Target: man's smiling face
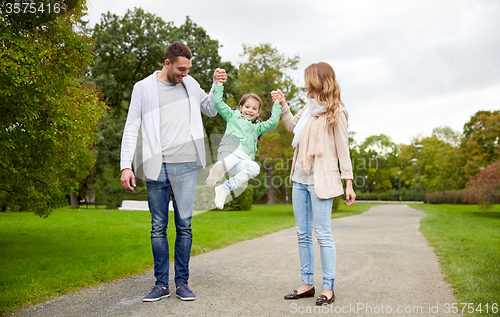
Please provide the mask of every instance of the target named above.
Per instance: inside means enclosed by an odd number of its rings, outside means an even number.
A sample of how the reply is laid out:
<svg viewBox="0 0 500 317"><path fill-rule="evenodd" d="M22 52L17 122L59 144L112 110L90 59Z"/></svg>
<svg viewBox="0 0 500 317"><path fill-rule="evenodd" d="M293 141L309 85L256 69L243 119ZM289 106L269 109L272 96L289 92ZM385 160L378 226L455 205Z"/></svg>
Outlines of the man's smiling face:
<svg viewBox="0 0 500 317"><path fill-rule="evenodd" d="M167 78L168 82L175 84L181 83L182 79L187 76L190 69L192 65L191 60L187 58L182 56L178 56L173 64L168 58L166 62L167 70Z"/></svg>

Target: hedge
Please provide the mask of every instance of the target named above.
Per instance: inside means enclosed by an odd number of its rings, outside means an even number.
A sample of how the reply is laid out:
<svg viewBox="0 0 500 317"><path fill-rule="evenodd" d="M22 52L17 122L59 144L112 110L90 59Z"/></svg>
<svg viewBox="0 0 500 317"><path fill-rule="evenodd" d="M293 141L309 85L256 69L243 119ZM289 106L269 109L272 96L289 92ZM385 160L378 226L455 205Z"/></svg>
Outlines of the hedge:
<svg viewBox="0 0 500 317"><path fill-rule="evenodd" d="M136 187L136 193L125 189L120 187L118 188L106 188L104 191L104 195L103 200L106 206L106 209L116 209L122 206L121 205L123 200L128 200L147 201L147 191L146 187Z"/></svg>
<svg viewBox="0 0 500 317"><path fill-rule="evenodd" d="M132 200L147 201L147 187L137 187L136 193L122 188L109 188L105 190L103 199L107 209L115 209L120 208L123 200ZM214 187L204 185L202 186L196 186L196 192L195 201L193 209L196 210L209 210L215 208L214 200L215 196L214 191ZM223 210L230 211L237 211L250 210L253 202L253 187L248 186L244 192L234 199L227 203L225 205Z"/></svg>
<svg viewBox="0 0 500 317"><path fill-rule="evenodd" d="M214 187L205 185L201 186L197 186L196 190L196 194L194 206L194 210L207 210L214 209L215 205L214 201L215 195ZM232 200L228 202L224 205L224 211L246 211L251 209L253 202L253 189L250 185L245 190L236 197L232 196Z"/></svg>
<svg viewBox="0 0 500 317"><path fill-rule="evenodd" d="M435 204L466 204L465 200L464 202L465 194L466 190L457 190L455 191L439 192L426 194L424 198L426 203Z"/></svg>
<svg viewBox="0 0 500 317"><path fill-rule="evenodd" d="M399 201L399 190L394 189L381 193L364 193L356 192L356 200L360 201L361 200L384 201ZM423 194L415 196L415 190L411 189L401 188L401 201L423 201Z"/></svg>

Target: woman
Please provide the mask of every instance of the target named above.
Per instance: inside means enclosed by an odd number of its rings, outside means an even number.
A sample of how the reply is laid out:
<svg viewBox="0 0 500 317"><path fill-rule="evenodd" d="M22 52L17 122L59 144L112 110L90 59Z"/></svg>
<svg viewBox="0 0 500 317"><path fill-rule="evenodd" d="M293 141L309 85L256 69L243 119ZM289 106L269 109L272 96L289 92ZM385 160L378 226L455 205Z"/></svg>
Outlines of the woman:
<svg viewBox="0 0 500 317"><path fill-rule="evenodd" d="M295 149L290 178L292 185L293 207L296 223L301 266L302 284L298 289L286 295L284 299L296 299L304 297L313 297L315 293L313 277L314 269L314 249L312 239L312 229L314 228L320 249L323 276L322 293L316 300L317 305L330 304L335 300L334 289L336 252L330 226L332 205L334 197L344 194L341 179L346 181L346 202L348 206L354 204L355 196L352 186L353 175L348 143L348 114L340 98L340 89L333 69L328 63L320 62L307 67L304 72L305 86L309 100L306 105L297 115L293 116L281 90L272 92L273 101L278 102L282 105L282 119L287 129L295 133L292 145ZM338 167L340 162L340 172Z"/></svg>

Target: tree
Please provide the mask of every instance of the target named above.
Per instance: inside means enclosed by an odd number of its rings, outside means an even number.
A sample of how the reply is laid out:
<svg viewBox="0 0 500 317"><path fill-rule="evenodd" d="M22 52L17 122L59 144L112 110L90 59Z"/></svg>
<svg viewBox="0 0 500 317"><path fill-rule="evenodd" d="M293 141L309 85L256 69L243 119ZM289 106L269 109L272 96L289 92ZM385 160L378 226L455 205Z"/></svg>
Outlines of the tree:
<svg viewBox="0 0 500 317"><path fill-rule="evenodd" d="M28 18L25 24L16 17L8 16L4 9L0 19L0 28L2 36L0 40L0 98L2 102L0 110L0 154L2 160L0 192L8 193L13 199L12 208L34 211L37 215L48 216L51 209L59 203L70 189L77 190L81 181L86 177L96 159L90 148L95 141L94 136L97 121L104 113L105 105L99 101L97 91L93 85L79 80L86 71L88 66L93 60L93 41L88 35L84 25L79 22L86 10L85 1L67 1L73 5L64 6L66 11L59 16L45 16L34 22Z"/></svg>
<svg viewBox="0 0 500 317"><path fill-rule="evenodd" d="M282 194L283 190L287 191L289 186L289 178L294 151L291 145L293 138L293 134L287 131L282 121L280 121L276 129L262 136L262 140L259 144L258 152L256 155L257 160L261 162L261 166L265 168L273 165L272 173L272 177L269 177L269 171L267 168L267 173L258 178L258 182L265 186L258 186L254 191L254 196L261 197L268 193L268 203L272 204L275 203L274 199L277 194Z"/></svg>
<svg viewBox="0 0 500 317"><path fill-rule="evenodd" d="M464 125L464 135L460 147L460 163L464 168L464 178L468 180L479 172L480 168L488 165L500 159L500 111L478 111L475 115L471 117L470 121Z"/></svg>
<svg viewBox="0 0 500 317"><path fill-rule="evenodd" d="M420 174L421 188L422 192L443 192L447 190L451 190L462 189L464 185L460 175L456 160L456 154L457 149L450 144L443 142L434 135L433 136L421 138L415 138L410 145L402 145L398 154L400 169L402 171L401 180L408 188L414 188L415 178L418 186L418 168L419 162L416 162L416 174L414 179L412 159L419 159L418 151L415 147L416 144L424 145L421 151L420 158L421 176Z"/></svg>
<svg viewBox="0 0 500 317"><path fill-rule="evenodd" d="M187 44L191 50L193 55L192 60L192 67L189 74L197 80L202 88L207 92L211 89L213 82L213 73L216 68L221 68L225 69L228 75L228 79L224 85L224 98L227 104L231 106L237 103L235 90L237 74L237 69L229 62L222 62L218 51L221 46L217 40L211 38L202 27L199 26L187 16L185 23L178 27L174 27L169 38L171 42L179 41ZM204 127L207 135L216 134L224 134L226 123L221 116L209 117L204 115Z"/></svg>
<svg viewBox="0 0 500 317"><path fill-rule="evenodd" d="M97 160L91 173L85 182L84 188L95 192L98 197L102 197L104 188L116 186L120 171L119 167L121 140L133 86L138 81L148 76L153 72L162 68L165 49L169 43L169 38L173 29L172 22L167 23L160 18L139 8L127 11L124 16L119 16L109 13L102 15L100 23L95 25L92 36L95 41L95 63L91 68L88 79L94 81L103 93L104 99L110 110L106 116L99 123L99 131L97 135L97 143L94 149L97 155Z"/></svg>
<svg viewBox="0 0 500 317"><path fill-rule="evenodd" d="M113 109L119 108L127 113L133 85L143 79L156 70L161 70L163 65L165 49L168 44L178 41L185 43L193 52L192 67L189 74L197 80L205 91L210 90L213 80L213 71L217 68L225 68L233 77L235 69L229 62L222 63L218 50L220 46L217 40L211 39L203 28L199 27L187 16L185 24L175 28L172 22L166 22L152 13L146 12L140 8L135 8L133 11L129 9L123 17L111 13L103 14L100 24L96 24L92 34L96 44L95 52L96 56L96 62L92 68L91 75L97 86L101 87L109 107ZM225 91L226 95L231 92L231 82Z"/></svg>
<svg viewBox="0 0 500 317"><path fill-rule="evenodd" d="M362 143L360 147L360 151L371 153L378 157L387 159L388 158L395 155L397 151L397 147L388 136L383 134L377 135L370 136Z"/></svg>
<svg viewBox="0 0 500 317"><path fill-rule="evenodd" d="M293 106L297 106L301 101L299 95L300 89L294 83L292 78L284 73L288 69L297 69L297 65L299 61L299 57L288 58L284 55L279 53L277 49L268 44L262 44L255 46L243 45L243 54L240 55L247 60L239 65L237 87L240 95L251 92L257 94L263 101L260 117L265 121L270 115L273 103L270 94L272 90L281 89L284 93L288 103ZM291 141L291 134L282 126L263 136L263 140L259 143L258 160L260 164L267 172L268 203L271 204L275 203L274 183L275 169L276 164L280 163L290 155ZM278 140L290 140L290 142L279 147L272 144ZM280 174L289 173L289 169L279 171ZM256 194L262 191L256 190Z"/></svg>
<svg viewBox="0 0 500 317"><path fill-rule="evenodd" d="M451 128L447 126L443 126L435 128L432 131L432 136L434 136L440 141L444 142L445 144L449 144L453 147L458 147L460 144L461 140L461 136L459 131L456 131Z"/></svg>
<svg viewBox="0 0 500 317"><path fill-rule="evenodd" d="M494 116L500 114L500 111L488 111L480 110L475 113L468 122L464 124L463 133L465 138L471 138L476 130L477 130L477 127L481 127L485 125L481 124L485 117L484 116L488 117L493 115Z"/></svg>
<svg viewBox="0 0 500 317"><path fill-rule="evenodd" d="M461 139L460 133L446 126L444 126L433 129L432 136L438 140L438 145L442 150L442 152L436 153L437 158L439 161L439 165L437 166L439 173L439 177L434 181L437 186L441 182L441 190L443 193L447 190L453 190L462 189L465 184L459 172L460 170L457 158L458 154L458 149L460 145Z"/></svg>
<svg viewBox="0 0 500 317"><path fill-rule="evenodd" d="M365 182L360 183L363 185L369 190L385 191L393 188L395 180L394 176L397 176L397 171L395 175L393 168L397 166L397 154L398 148L387 135L382 134L367 137L363 143L358 147L358 151L352 151L351 156L354 174L362 177L366 175ZM355 186L360 184L355 182Z"/></svg>
<svg viewBox="0 0 500 317"><path fill-rule="evenodd" d="M481 172L474 178L469 181L466 186L465 201L470 204L477 203L482 211L487 211L493 203L500 203L500 160L479 171Z"/></svg>
<svg viewBox="0 0 500 317"><path fill-rule="evenodd" d="M186 23L178 27L173 26L173 22L166 22L154 14L146 12L138 7L133 10L128 10L124 16L119 16L109 13L103 15L99 24L94 27L93 36L96 42L95 52L97 61L91 70L90 76L102 90L106 101L111 110L107 116L99 124L96 149L98 156L95 167L87 181L86 187L98 193L102 193L103 188L114 186L119 178L119 168L120 150L122 134L133 86L136 82L148 76L156 70L160 70L163 66L165 49L168 44L178 41L186 43L193 53L192 66L189 75L193 76L204 90L208 92L212 86L213 78L213 71L217 68L225 68L230 78L236 78L236 68L227 62L223 63L218 52L220 46L217 40L211 39L204 29L198 26L186 16ZM207 134L224 134L225 121L219 116L212 118L203 115L204 126ZM234 80L229 80L225 85L225 98L231 98L234 94Z"/></svg>
<svg viewBox="0 0 500 317"><path fill-rule="evenodd" d="M300 88L296 86L291 77L284 72L289 69L295 70L300 60L298 54L292 58L287 58L284 54L280 54L277 49L270 44L262 44L255 46L243 45L243 46L243 53L239 55L246 59L246 62L239 65L237 89L240 95L250 92L257 94L262 100L264 105L260 116L264 119L269 118L273 102L270 93L273 90L280 89L284 92L288 105L297 106L303 104L303 100L299 96Z"/></svg>
<svg viewBox="0 0 500 317"><path fill-rule="evenodd" d="M169 43L169 37L172 30L172 22L166 23L161 18L136 7L134 11L128 10L123 17L108 13L102 15L100 24L96 24L92 34L96 44L95 49L96 61L90 72L97 86L102 89L106 103L111 109L120 109L127 113L133 85L138 81L148 76L154 71L162 68L165 48Z"/></svg>

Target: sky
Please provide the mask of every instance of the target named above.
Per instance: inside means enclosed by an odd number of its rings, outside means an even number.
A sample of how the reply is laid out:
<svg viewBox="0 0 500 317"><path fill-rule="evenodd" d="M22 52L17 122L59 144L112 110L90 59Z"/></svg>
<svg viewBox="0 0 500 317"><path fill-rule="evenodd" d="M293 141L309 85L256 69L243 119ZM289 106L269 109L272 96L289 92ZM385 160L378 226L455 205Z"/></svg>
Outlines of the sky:
<svg viewBox="0 0 500 317"><path fill-rule="evenodd" d="M188 17L222 45L219 51L223 61L228 61L237 67L242 61L243 44L255 46L267 42L287 57L300 56L299 69L289 72L297 85L304 86L303 71L308 65L322 61L328 63L334 68L341 90L341 97L349 113L349 131L355 132L355 141L361 144L368 136L385 134L395 143L410 144L415 138L431 136L434 128L447 126L461 134L464 125L478 110L500 110L500 1L492 0L343 0L256 0L248 1L222 0L142 1L124 0L88 0L88 19L91 27L100 22L101 14L109 12L121 16L138 6L180 27Z"/></svg>

